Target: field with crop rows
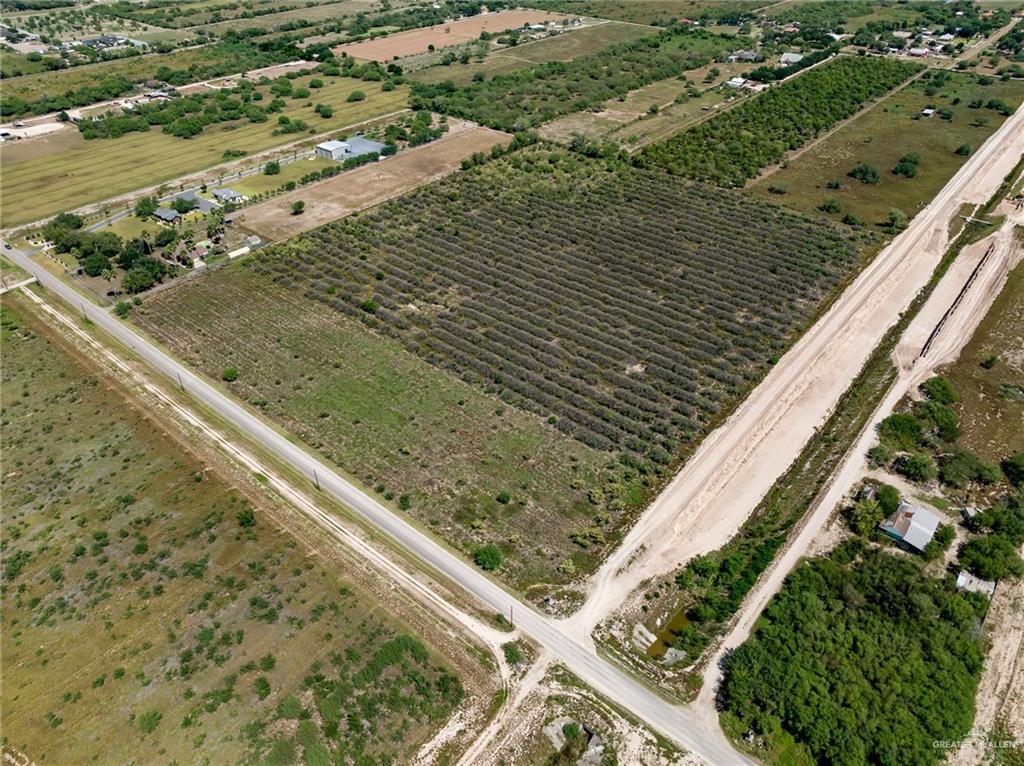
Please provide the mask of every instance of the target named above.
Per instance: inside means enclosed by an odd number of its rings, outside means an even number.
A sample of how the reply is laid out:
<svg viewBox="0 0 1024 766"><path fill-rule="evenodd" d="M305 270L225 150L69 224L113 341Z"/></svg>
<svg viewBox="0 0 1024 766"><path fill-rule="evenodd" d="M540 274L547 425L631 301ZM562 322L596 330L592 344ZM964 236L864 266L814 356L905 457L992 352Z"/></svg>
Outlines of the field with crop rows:
<svg viewBox="0 0 1024 766"><path fill-rule="evenodd" d="M592 568L601 542L591 533L587 549L570 543L570 534L592 528L595 516L603 513L601 534L608 536L638 504L638 480L624 478L624 466L606 466L609 457L561 434L554 428L407 353L397 341L375 333L328 307L253 271L251 262L241 262L148 298L134 315L146 331L214 379L229 365L239 372L231 391L278 420L383 501L398 507L470 555L477 545L499 544L506 558L501 575L520 585L555 581Z"/></svg>
<svg viewBox="0 0 1024 766"><path fill-rule="evenodd" d="M789 151L796 149L841 120L854 114L868 101L883 95L920 70L919 65L892 59L840 57L773 88L760 96L719 115L664 142L651 145L638 155L640 166L666 169L673 173L730 186L741 186L770 164L781 161Z"/></svg>
<svg viewBox="0 0 1024 766"><path fill-rule="evenodd" d="M225 482L215 469L139 413L33 315L25 299L6 297L2 313L4 418L0 432L5 463L3 545L4 752L15 748L37 763L386 763L405 762L450 714L464 693L459 679L373 596L337 575L351 564L343 559L322 561L277 526L273 502L249 499Z"/></svg>
<svg viewBox="0 0 1024 766"><path fill-rule="evenodd" d="M64 132L5 148L2 163L4 181L1 192L3 226L16 225L117 195L219 164L228 148L253 153L310 137L307 133L276 134L277 122L255 123L244 122L213 125L194 138L184 139L168 135L157 128L112 139L85 140L77 133ZM402 85L389 92L382 91L381 84L340 77L320 77L326 84L312 96L290 101L282 113L293 120L302 119L318 133L339 129L403 109L409 89ZM312 103L326 103L334 109L331 117L325 120L315 113ZM364 100L348 103L347 96L357 89L366 95ZM52 143L55 151L40 155L41 142ZM306 86L311 78L303 76L292 81L297 88Z"/></svg>
<svg viewBox="0 0 1024 766"><path fill-rule="evenodd" d="M486 541L499 543L506 555L505 575L521 584L561 580L590 569L644 500L651 477L686 454L710 424L730 410L816 312L822 300L856 267L860 255L853 234L767 204L753 204L733 193L615 164L609 167L563 150L531 147L327 226L261 253L250 265L223 270L148 300L140 318L147 330L214 377L228 365L239 368L238 390L387 497L408 496L411 511L468 553ZM464 407L478 413L467 422Z"/></svg>
<svg viewBox="0 0 1024 766"><path fill-rule="evenodd" d="M363 216L338 221L259 259L257 268L402 341L408 348L557 423L560 429L599 449L628 452L640 460L666 464L757 377L827 294L858 261L850 234L770 206L756 206L730 193L616 166L610 169L563 151L538 148L420 191Z"/></svg>

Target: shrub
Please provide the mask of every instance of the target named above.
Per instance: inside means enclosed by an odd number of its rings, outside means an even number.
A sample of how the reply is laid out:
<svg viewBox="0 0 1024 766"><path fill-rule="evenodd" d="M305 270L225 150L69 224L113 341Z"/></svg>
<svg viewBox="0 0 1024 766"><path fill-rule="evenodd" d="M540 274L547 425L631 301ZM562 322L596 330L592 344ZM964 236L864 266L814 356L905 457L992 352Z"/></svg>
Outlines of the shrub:
<svg viewBox="0 0 1024 766"><path fill-rule="evenodd" d="M825 198L819 208L821 211L832 214L840 212L841 208L840 204L837 198L833 196Z"/></svg>
<svg viewBox="0 0 1024 766"><path fill-rule="evenodd" d="M921 453L915 453L897 461L896 468L897 472L912 481L921 483L929 481L936 477L937 471L933 458L929 455Z"/></svg>
<svg viewBox="0 0 1024 766"><path fill-rule="evenodd" d="M867 162L858 162L851 170L848 175L856 180L866 184L876 184L880 182L881 176L877 167Z"/></svg>
<svg viewBox="0 0 1024 766"><path fill-rule="evenodd" d="M492 543L477 547L473 554L474 561L478 567L486 571L493 571L499 568L503 561L503 555L500 549Z"/></svg>
<svg viewBox="0 0 1024 766"><path fill-rule="evenodd" d="M505 643L502 646L503 651L506 661L511 665L517 665L523 661L523 657L517 643L513 641Z"/></svg>
<svg viewBox="0 0 1024 766"><path fill-rule="evenodd" d="M138 717L137 722L140 730L145 734L150 733L156 729L162 718L162 713L155 709L151 709Z"/></svg>
<svg viewBox="0 0 1024 766"><path fill-rule="evenodd" d="M233 382L237 380L239 376L237 369L233 367L226 367L222 372L222 379L227 382Z"/></svg>
<svg viewBox="0 0 1024 766"><path fill-rule="evenodd" d="M131 305L127 302L123 301L119 301L115 306L115 314L122 319L126 317L129 313L131 309Z"/></svg>
<svg viewBox="0 0 1024 766"><path fill-rule="evenodd" d="M507 492L500 492L496 498L497 502L501 504L508 504L511 500L511 495Z"/></svg>
<svg viewBox="0 0 1024 766"><path fill-rule="evenodd" d="M1006 477L1013 485L1018 487L1024 484L1024 452L1019 452L1002 459L1001 466L1003 472Z"/></svg>
<svg viewBox="0 0 1024 766"><path fill-rule="evenodd" d="M959 401L959 396L952 384L945 376L933 376L920 385L921 392L929 399L946 405L955 403Z"/></svg>
<svg viewBox="0 0 1024 766"><path fill-rule="evenodd" d="M292 204L291 211L291 215L301 215L304 211L305 207L305 203L301 200L297 200Z"/></svg>
<svg viewBox="0 0 1024 766"><path fill-rule="evenodd" d="M253 680L253 688L256 695L260 700L265 699L271 694L271 687L269 682L264 676L260 676Z"/></svg>
<svg viewBox="0 0 1024 766"><path fill-rule="evenodd" d="M239 526L243 528L249 528L255 526L256 521L254 511L250 508L243 508L236 516Z"/></svg>
<svg viewBox="0 0 1024 766"><path fill-rule="evenodd" d="M882 444L877 444L868 450L867 455L870 464L874 467L888 467L896 457L895 453L889 446Z"/></svg>
<svg viewBox="0 0 1024 766"><path fill-rule="evenodd" d="M997 534L991 534L967 542L960 553L959 559L962 565L975 575L984 579L997 580L1009 577L1017 577L1024 574L1024 564L1013 543L1004 536Z"/></svg>
<svg viewBox="0 0 1024 766"><path fill-rule="evenodd" d="M782 195L788 193L789 187L788 182L782 181L774 181L768 188L769 192L773 194Z"/></svg>
<svg viewBox="0 0 1024 766"><path fill-rule="evenodd" d="M350 103L359 102L365 100L366 96L364 92L359 90L355 90L350 93L346 99L346 101Z"/></svg>
<svg viewBox="0 0 1024 766"><path fill-rule="evenodd" d="M907 227L908 220L908 216L901 210L897 208L891 208L888 214L887 223L892 231L900 231Z"/></svg>
<svg viewBox="0 0 1024 766"><path fill-rule="evenodd" d="M860 535L869 536L885 516L878 501L874 499L861 499L849 508L847 515L850 529Z"/></svg>
<svg viewBox="0 0 1024 766"><path fill-rule="evenodd" d="M998 466L984 461L975 454L963 448L959 448L951 454L943 456L940 460L939 478L943 483L956 488L963 488L972 481L984 484L992 484L998 482L1003 476Z"/></svg>
<svg viewBox="0 0 1024 766"><path fill-rule="evenodd" d="M972 155L973 149L971 145L967 143L963 143L955 149L955 154L966 157Z"/></svg>
<svg viewBox="0 0 1024 766"><path fill-rule="evenodd" d="M280 166L279 162L275 161L270 161L264 165L263 172L266 175L276 175L280 173Z"/></svg>
<svg viewBox="0 0 1024 766"><path fill-rule="evenodd" d="M894 413L883 420L878 427L880 439L884 443L899 449L907 451L915 449L922 442L923 430L921 423L912 415L908 413Z"/></svg>

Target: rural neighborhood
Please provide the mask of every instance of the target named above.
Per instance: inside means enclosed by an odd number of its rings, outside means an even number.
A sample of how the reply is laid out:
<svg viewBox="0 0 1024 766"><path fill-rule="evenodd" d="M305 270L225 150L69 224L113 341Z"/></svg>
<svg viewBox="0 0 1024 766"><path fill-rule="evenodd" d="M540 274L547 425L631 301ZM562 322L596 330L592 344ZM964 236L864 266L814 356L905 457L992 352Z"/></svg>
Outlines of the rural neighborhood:
<svg viewBox="0 0 1024 766"><path fill-rule="evenodd" d="M1024 0L273 0L0 0L0 620L0 753L11 764L386 764L482 766L869 766L1012 766L1024 752Z"/></svg>

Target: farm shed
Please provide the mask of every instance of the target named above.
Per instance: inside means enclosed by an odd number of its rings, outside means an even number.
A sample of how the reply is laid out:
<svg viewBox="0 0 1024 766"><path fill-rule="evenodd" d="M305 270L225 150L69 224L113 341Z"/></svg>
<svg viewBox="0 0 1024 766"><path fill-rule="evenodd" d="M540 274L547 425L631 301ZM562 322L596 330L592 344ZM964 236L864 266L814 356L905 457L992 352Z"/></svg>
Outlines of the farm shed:
<svg viewBox="0 0 1024 766"><path fill-rule="evenodd" d="M379 153L385 148L383 144L359 137L343 141L333 140L324 142L316 146L315 151L317 156L338 161L373 153Z"/></svg>
<svg viewBox="0 0 1024 766"><path fill-rule="evenodd" d="M935 513L902 500L900 504L892 515L879 524L880 531L906 546L922 551L931 540L939 524L939 520Z"/></svg>

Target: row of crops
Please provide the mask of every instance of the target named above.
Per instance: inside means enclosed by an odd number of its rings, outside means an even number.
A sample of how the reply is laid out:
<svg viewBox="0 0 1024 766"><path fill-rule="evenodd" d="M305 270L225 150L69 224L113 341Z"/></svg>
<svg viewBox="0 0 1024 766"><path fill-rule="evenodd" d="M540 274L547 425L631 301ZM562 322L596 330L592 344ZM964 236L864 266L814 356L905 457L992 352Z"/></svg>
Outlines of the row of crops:
<svg viewBox="0 0 1024 766"><path fill-rule="evenodd" d="M806 323L822 300L855 266L859 252L851 232L728 191L630 167L619 161L599 162L559 149L532 147L473 169L361 215L338 221L275 249L253 267L403 342L407 349L518 405L546 417L560 429L599 449L620 451L664 465L693 441L719 411L732 405Z"/></svg>
<svg viewBox="0 0 1024 766"><path fill-rule="evenodd" d="M890 58L841 57L778 86L759 96L679 134L664 142L649 146L637 157L640 167L658 168L688 177L729 186L742 186L746 181L759 175L764 168L785 158L787 154L856 112L869 100L883 95L921 69L920 65Z"/></svg>

